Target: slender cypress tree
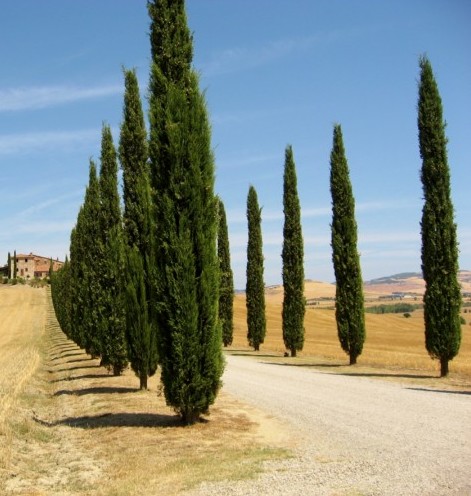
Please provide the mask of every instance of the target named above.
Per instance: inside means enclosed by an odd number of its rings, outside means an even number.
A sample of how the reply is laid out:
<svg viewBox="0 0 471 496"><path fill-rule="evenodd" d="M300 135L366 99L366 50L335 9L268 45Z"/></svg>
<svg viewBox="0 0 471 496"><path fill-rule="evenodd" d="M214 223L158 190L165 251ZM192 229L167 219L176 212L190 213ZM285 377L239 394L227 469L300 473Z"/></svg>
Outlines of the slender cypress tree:
<svg viewBox="0 0 471 496"><path fill-rule="evenodd" d="M156 243L156 269L157 292L155 300L159 338L159 357L162 369L161 375L166 400L181 416L184 423L192 423L198 420L214 401L219 389L223 366L221 329L218 321L219 271L217 256L217 200L214 194L214 161L210 146L210 132L205 101L200 91L197 75L191 68L192 42L188 28L183 0L155 0L148 3L151 25L150 34L152 58L150 85L150 156L152 183L155 193Z"/></svg>
<svg viewBox="0 0 471 496"><path fill-rule="evenodd" d="M429 60L424 55L419 62L421 71L419 86L418 113L419 144L422 161L421 177L425 201L423 207L421 224L422 244L422 269L426 286L424 298L425 339L426 349L432 358L440 360L440 377L448 376L449 371L449 362L458 354L461 338L460 308L461 304L461 293L458 277L458 254L456 228L450 188L450 175L447 157L445 127L443 117L442 102Z"/></svg>
<svg viewBox="0 0 471 496"><path fill-rule="evenodd" d="M119 151L120 161L123 172L123 191L124 209L123 220L125 240L127 247L127 266L126 271L128 275L126 286L126 336L128 355L132 368L140 380L140 389L147 389L147 378L156 372L158 360L155 320L150 313L151 308L149 302L153 293L153 256L152 244L155 234L152 227L151 194L149 181L148 150L144 118L136 73L132 69L125 71L125 92Z"/></svg>
<svg viewBox="0 0 471 496"><path fill-rule="evenodd" d="M68 258L66 256L64 265L57 271L52 274L51 281L51 295L55 312L59 325L68 338L72 339L71 332L71 318L70 313L71 301L70 290L71 286L70 273L70 264Z"/></svg>
<svg viewBox="0 0 471 496"><path fill-rule="evenodd" d="M102 254L99 241L100 231L100 198L99 185L95 163L90 160L89 173L89 182L86 190L83 204L79 211L76 224L71 233L70 252L71 257L70 264L70 337L82 348L93 357L100 357L102 348L101 337L97 329L100 288L99 278L97 276L98 260L101 260Z"/></svg>
<svg viewBox="0 0 471 496"><path fill-rule="evenodd" d="M265 291L263 275L264 270L263 263L263 246L261 224L261 210L258 203L257 193L254 187L250 185L247 202L248 238L246 280L246 295L248 339L249 345L253 347L255 351L259 351L260 346L264 341L266 330L265 303Z"/></svg>
<svg viewBox="0 0 471 496"><path fill-rule="evenodd" d="M16 250L14 251L13 266L13 273L12 278L14 281L17 277L17 261Z"/></svg>
<svg viewBox="0 0 471 496"><path fill-rule="evenodd" d="M330 186L332 198L332 209L333 215L331 227L334 271L336 279L336 319L339 340L343 350L349 355L350 365L354 365L362 351L365 338L364 305L363 286L359 256L357 248L357 226L355 218L355 204L349 174L349 170L344 148L341 125L334 125L333 144L330 160L331 169L330 176Z"/></svg>
<svg viewBox="0 0 471 496"><path fill-rule="evenodd" d="M228 230L227 223L226 214L223 202L220 198L218 212L219 216L218 233L218 254L220 275L219 294L219 318L222 328L222 338L224 346L231 346L233 339L233 305L234 295L233 272L231 268Z"/></svg>
<svg viewBox="0 0 471 496"><path fill-rule="evenodd" d="M301 222L301 211L297 188L297 179L292 147L288 146L285 151L284 184L283 202L285 219L284 221L282 258L283 266L282 273L284 292L282 315L283 338L286 348L290 350L291 356L295 357L297 352L302 350L304 343L304 322L305 308L304 285L304 252Z"/></svg>
<svg viewBox="0 0 471 496"><path fill-rule="evenodd" d="M10 252L8 252L8 257L7 261L8 273L7 275L8 279L11 279L12 265Z"/></svg>
<svg viewBox="0 0 471 496"><path fill-rule="evenodd" d="M125 259L117 176L117 158L110 127L104 124L102 133L101 154L101 164L99 181L100 197L100 213L99 217L100 231L97 243L102 255L95 262L100 294L97 300L97 308L99 315L97 323L98 333L101 339L101 354L102 364L113 371L114 375L120 375L127 364L125 333L124 294L124 275Z"/></svg>

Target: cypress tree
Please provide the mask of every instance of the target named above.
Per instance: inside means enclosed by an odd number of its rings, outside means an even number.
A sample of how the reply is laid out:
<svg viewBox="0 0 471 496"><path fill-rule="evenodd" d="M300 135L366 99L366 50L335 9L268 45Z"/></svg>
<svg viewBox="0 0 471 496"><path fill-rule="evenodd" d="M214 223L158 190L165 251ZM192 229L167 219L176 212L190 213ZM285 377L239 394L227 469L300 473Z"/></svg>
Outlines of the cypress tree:
<svg viewBox="0 0 471 496"><path fill-rule="evenodd" d="M231 268L228 230L227 223L226 214L223 202L220 198L218 212L219 216L218 231L218 253L220 277L219 292L219 318L222 328L222 338L224 346L231 346L233 339L233 303L234 295L233 272Z"/></svg>
<svg viewBox="0 0 471 496"><path fill-rule="evenodd" d="M332 210L333 214L331 230L332 257L336 281L336 320L339 340L343 350L349 355L350 365L354 365L362 351L365 338L364 305L363 286L360 263L357 247L357 226L355 218L355 204L349 174L349 170L344 148L341 125L334 125L333 144L330 159L330 187L332 198Z"/></svg>
<svg viewBox="0 0 471 496"><path fill-rule="evenodd" d="M97 272L98 267L103 255L100 245L100 193L95 162L90 161L89 172L89 182L85 194L84 201L79 211L76 224L71 233L70 252L71 257L70 264L70 337L82 348L93 357L100 357L102 348L101 337L96 326L99 319L98 307L100 292L100 284Z"/></svg>
<svg viewBox="0 0 471 496"><path fill-rule="evenodd" d="M125 259L119 195L117 177L117 158L110 127L104 124L102 133L101 154L101 164L99 181L100 199L100 206L99 219L100 231L97 242L102 255L95 261L97 278L99 287L99 296L96 303L98 315L97 327L101 342L101 363L106 367L113 370L114 375L120 375L127 364L125 334L124 293L124 279Z"/></svg>
<svg viewBox="0 0 471 496"><path fill-rule="evenodd" d="M123 221L125 241L127 246L127 264L126 271L128 275L125 294L126 322L126 336L128 355L132 368L140 380L140 389L147 389L147 378L156 372L158 359L156 330L154 320L150 312L149 300L153 297L153 270L152 266L153 258L152 242L154 234L152 226L151 195L149 182L148 151L145 125L137 78L135 70L125 70L125 88L123 118L121 129L119 151L120 161L123 172L123 194L124 206Z"/></svg>
<svg viewBox="0 0 471 496"><path fill-rule="evenodd" d="M259 351L260 346L264 341L266 330L265 303L265 291L263 275L264 270L263 263L263 247L261 225L261 210L258 204L258 200L256 191L254 187L250 185L247 202L248 236L247 257L246 286L247 325L248 331L247 337L250 346Z"/></svg>
<svg viewBox="0 0 471 496"><path fill-rule="evenodd" d="M70 287L71 289L70 270L70 264L68 259L66 256L64 265L57 271L52 274L51 281L51 296L56 317L61 328L68 338L72 339L71 332L71 317L70 312L71 304Z"/></svg>
<svg viewBox="0 0 471 496"><path fill-rule="evenodd" d="M422 269L426 287L424 295L425 341L427 351L432 358L440 360L440 377L448 376L449 371L449 362L458 354L461 338L460 308L461 304L461 291L458 279L458 254L456 228L450 188L450 175L447 157L445 127L443 116L442 102L429 60L424 55L419 62L421 71L419 85L418 112L419 145L422 162L421 177L425 201L422 212L421 228L422 242Z"/></svg>
<svg viewBox="0 0 471 496"><path fill-rule="evenodd" d="M11 257L10 252L8 252L8 256L7 263L8 273L7 275L8 279L11 279L11 274L12 268Z"/></svg>
<svg viewBox="0 0 471 496"><path fill-rule="evenodd" d="M13 266L13 275L12 279L15 280L16 280L17 276L17 261L16 250L14 251Z"/></svg>
<svg viewBox="0 0 471 496"><path fill-rule="evenodd" d="M214 161L210 146L210 132L205 101L199 90L198 76L191 68L192 42L187 25L183 0L156 0L148 3L151 25L150 33L152 60L150 87L150 156L152 183L155 193L156 242L156 311L159 336L159 354L162 370L161 375L166 400L180 415L185 423L192 423L198 420L214 401L220 386L223 364L221 345L221 331L218 320L218 278L219 272L217 256L217 202L214 192Z"/></svg>
<svg viewBox="0 0 471 496"><path fill-rule="evenodd" d="M282 315L283 338L286 348L290 350L291 356L295 357L297 352L302 350L304 343L304 320L305 308L304 285L304 252L301 222L301 211L297 188L297 179L292 147L288 146L285 151L284 182L283 204L284 208L284 217L282 260L283 266L282 273L284 292Z"/></svg>

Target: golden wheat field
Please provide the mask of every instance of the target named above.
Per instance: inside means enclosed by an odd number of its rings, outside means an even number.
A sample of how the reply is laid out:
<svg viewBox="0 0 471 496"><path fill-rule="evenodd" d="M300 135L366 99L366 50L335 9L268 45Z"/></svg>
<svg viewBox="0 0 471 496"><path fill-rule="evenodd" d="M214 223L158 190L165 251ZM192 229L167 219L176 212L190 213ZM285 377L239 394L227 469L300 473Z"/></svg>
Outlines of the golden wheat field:
<svg viewBox="0 0 471 496"><path fill-rule="evenodd" d="M439 373L439 364L430 358L425 348L424 337L423 310L415 310L408 319L401 314L366 314L366 339L363 352L358 361L358 366L370 366L379 368L416 370L430 375ZM299 353L299 359L313 359L313 363L323 359L333 360L337 364L348 363L348 358L341 348L338 341L335 320L334 303L330 301L319 307L307 307L305 317L305 342L303 351ZM268 351L283 355L286 350L283 342L281 317L283 293L280 287L269 289L266 294L266 307L267 329L265 341L261 348L261 355ZM471 382L471 320L468 314L462 314L468 321L462 328L462 341L459 354L450 364L451 376ZM234 339L232 347L247 349L247 337L245 295L237 294L234 303ZM306 298L330 297L335 294L335 287L331 284L308 282L306 286Z"/></svg>

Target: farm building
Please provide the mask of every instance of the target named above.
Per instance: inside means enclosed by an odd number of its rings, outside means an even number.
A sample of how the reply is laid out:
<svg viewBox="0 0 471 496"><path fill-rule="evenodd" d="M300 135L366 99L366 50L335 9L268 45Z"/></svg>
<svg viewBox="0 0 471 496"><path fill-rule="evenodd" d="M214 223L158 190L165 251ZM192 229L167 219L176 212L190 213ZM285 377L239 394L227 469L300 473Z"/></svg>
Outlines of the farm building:
<svg viewBox="0 0 471 496"><path fill-rule="evenodd" d="M21 254L16 256L16 277L23 278L23 279L44 278L48 276L52 260L53 271L57 271L63 266L63 262L59 261L58 259L54 260L51 258L41 256L31 253L28 255ZM13 270L13 262L12 260L10 278L14 279Z"/></svg>

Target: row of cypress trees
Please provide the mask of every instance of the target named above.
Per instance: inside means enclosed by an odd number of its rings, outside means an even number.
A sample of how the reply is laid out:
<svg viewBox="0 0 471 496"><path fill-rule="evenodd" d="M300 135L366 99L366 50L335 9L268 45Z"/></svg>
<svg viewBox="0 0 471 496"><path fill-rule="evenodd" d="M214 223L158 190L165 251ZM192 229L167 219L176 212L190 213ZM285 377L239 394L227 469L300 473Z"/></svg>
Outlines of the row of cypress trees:
<svg viewBox="0 0 471 496"><path fill-rule="evenodd" d="M458 254L456 228L450 189L450 175L447 159L445 127L441 100L430 62L424 55L419 61L420 69L418 112L419 146L422 160L421 177L425 201L423 206L421 226L422 244L422 269L426 287L424 298L425 339L426 348L431 357L440 361L440 376L449 374L449 363L458 353L461 340L461 325L460 321L461 291L458 279ZM332 202L331 246L336 285L336 318L338 337L342 348L349 356L351 366L362 352L366 336L365 329L363 285L357 242L357 225L355 217L355 203L343 141L341 126L336 124L333 131L333 143L330 158L330 186ZM293 357L303 348L304 336L303 320L305 311L303 257L303 242L292 147L286 147L283 202L285 219L283 230L282 269L284 293L282 315L283 337L285 345ZM261 222L261 213L255 189L250 186L247 203L248 232L246 297L247 301L248 343L258 351L266 333Z"/></svg>
<svg viewBox="0 0 471 496"><path fill-rule="evenodd" d="M151 62L149 90L149 115L150 133L148 138L135 71L125 71L125 95L118 153L114 147L109 126L103 126L100 174L98 178L96 165L91 161L89 182L76 225L71 235L70 260L53 279L52 293L58 319L64 332L92 355L101 357L102 364L119 375L129 361L140 381L141 388L147 387L147 380L160 364L164 395L168 405L174 408L185 423L194 423L216 399L224 366L221 346L223 327L225 344L232 342L232 273L229 260L223 260L229 252L226 220L223 205L214 193L214 161L210 141L211 136L204 96L200 91L197 73L192 67L192 38L187 26L184 0L155 0L147 2L150 21ZM117 176L118 155L123 173L123 194L124 212L120 212Z"/></svg>

